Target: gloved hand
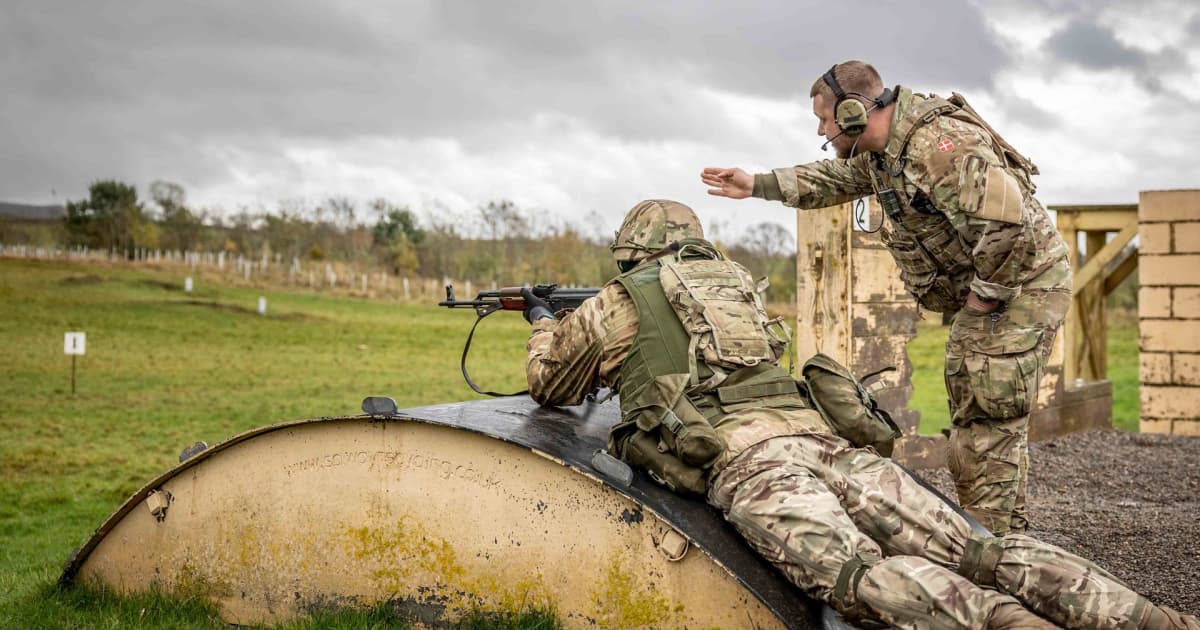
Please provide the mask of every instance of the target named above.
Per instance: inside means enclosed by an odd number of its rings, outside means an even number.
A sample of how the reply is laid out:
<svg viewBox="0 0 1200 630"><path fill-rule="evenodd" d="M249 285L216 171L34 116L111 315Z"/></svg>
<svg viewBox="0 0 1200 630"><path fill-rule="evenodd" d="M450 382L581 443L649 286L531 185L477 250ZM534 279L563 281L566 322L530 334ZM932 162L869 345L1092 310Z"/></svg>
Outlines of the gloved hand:
<svg viewBox="0 0 1200 630"><path fill-rule="evenodd" d="M526 306L522 314L526 320L531 323L539 319L547 318L554 319L553 313L548 303L544 300L536 296L529 287L522 287L521 294Z"/></svg>

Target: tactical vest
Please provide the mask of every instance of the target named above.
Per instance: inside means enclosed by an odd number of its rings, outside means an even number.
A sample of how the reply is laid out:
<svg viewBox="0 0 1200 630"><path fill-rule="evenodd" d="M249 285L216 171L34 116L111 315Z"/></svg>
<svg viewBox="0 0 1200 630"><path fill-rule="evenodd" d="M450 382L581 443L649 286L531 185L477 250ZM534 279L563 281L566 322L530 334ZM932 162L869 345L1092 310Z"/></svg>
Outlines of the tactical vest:
<svg viewBox="0 0 1200 630"><path fill-rule="evenodd" d="M909 93L913 101L910 111L899 120L893 132L902 138L896 164L888 164L880 153L875 155L870 171L874 190L889 221L889 227L880 235L899 267L902 281L923 307L936 312L955 312L963 307L975 271L970 245L964 242L947 217L920 191L910 195L904 184L904 167L908 143L918 129L942 116L948 116L972 124L988 133L994 152L1005 159L1005 170L1014 175L1027 196L1033 193L1032 175L1037 174L1037 167L1005 141L976 113L961 95L954 93L950 99Z"/></svg>
<svg viewBox="0 0 1200 630"><path fill-rule="evenodd" d="M774 332L778 320L769 320L747 270L725 258L707 242L696 239L683 240L677 253L648 261L614 280L624 286L637 310L638 332L620 371L619 381L622 421L611 429L608 450L679 493L700 495L705 492L707 472L726 448L714 428L728 413L745 408L798 407L807 406L790 374L775 364L787 346L786 335Z"/></svg>

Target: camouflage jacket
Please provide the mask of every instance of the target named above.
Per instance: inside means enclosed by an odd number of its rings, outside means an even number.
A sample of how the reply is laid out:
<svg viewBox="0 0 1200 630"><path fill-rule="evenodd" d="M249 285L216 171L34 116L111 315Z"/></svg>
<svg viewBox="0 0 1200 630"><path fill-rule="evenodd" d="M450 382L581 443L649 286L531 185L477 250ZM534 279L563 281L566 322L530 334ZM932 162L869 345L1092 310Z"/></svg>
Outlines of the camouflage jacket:
<svg viewBox="0 0 1200 630"><path fill-rule="evenodd" d="M621 369L638 333L637 309L625 288L614 282L604 287L596 296L557 320L543 319L535 321L527 346L526 372L531 397L542 406L577 406L588 393L597 387L611 387L618 383ZM751 408L726 414L714 426L726 447L725 453L712 467L714 473L747 448L771 437L815 432L828 433L829 429L816 411L807 409Z"/></svg>
<svg viewBox="0 0 1200 630"><path fill-rule="evenodd" d="M956 95L963 107L946 105L952 102L899 87L889 141L883 152L859 154L849 159L825 160L774 171L757 177L756 194L798 208L823 208L889 189L896 191L900 212L890 213L883 239L900 265L906 285L927 307L942 311L958 309L968 288L983 298L1010 301L1026 289L1043 288L1070 289L1070 271L1066 246L1045 210L1034 197L1031 177L1037 169L1013 150ZM932 287L944 289L947 298L931 306L921 297ZM941 105L941 110L931 114L934 105Z"/></svg>

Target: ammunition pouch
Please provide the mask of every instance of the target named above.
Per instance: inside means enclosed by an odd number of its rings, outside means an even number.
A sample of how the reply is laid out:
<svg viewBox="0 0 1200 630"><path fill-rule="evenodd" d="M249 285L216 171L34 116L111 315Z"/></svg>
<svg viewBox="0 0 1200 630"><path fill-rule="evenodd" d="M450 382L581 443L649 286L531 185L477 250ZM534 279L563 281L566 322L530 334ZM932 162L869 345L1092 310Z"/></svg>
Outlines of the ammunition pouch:
<svg viewBox="0 0 1200 630"><path fill-rule="evenodd" d="M906 287L922 306L928 310L941 313L957 311L964 305L973 271L969 264L950 264L950 274L943 270L931 254L914 238L902 227L884 231L882 240L891 253L900 271L900 276Z"/></svg>
<svg viewBox="0 0 1200 630"><path fill-rule="evenodd" d="M727 414L749 408L806 408L810 406L786 371L772 364L764 363L734 371L713 391L679 391L687 382L688 374L667 375L654 378L654 400L676 400L669 410L653 403L630 409L625 416L626 420L614 426L609 433L608 451L635 467L642 468L655 481L680 494L701 495L705 494L708 471L725 451L725 446L713 426Z"/></svg>
<svg viewBox="0 0 1200 630"><path fill-rule="evenodd" d="M608 450L635 468L641 469L656 482L681 495L697 497L703 497L707 489L707 473L705 469L687 464L678 456L673 453L658 431L652 432L643 431L637 428L635 423L621 423L613 427L609 435Z"/></svg>
<svg viewBox="0 0 1200 630"><path fill-rule="evenodd" d="M884 457L890 457L893 451L895 439L901 436L901 432L888 413L880 408L872 395L860 381L843 365L825 354L817 354L804 364L801 371L804 381L800 384L803 391L826 422L835 433L857 447L871 447Z"/></svg>

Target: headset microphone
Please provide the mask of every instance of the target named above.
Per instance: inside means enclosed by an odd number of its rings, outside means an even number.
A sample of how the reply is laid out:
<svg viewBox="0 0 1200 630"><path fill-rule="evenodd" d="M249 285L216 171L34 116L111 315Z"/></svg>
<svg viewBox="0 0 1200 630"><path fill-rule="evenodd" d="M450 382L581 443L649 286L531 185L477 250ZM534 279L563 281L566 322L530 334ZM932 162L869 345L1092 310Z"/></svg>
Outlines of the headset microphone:
<svg viewBox="0 0 1200 630"><path fill-rule="evenodd" d="M834 141L837 138L845 134L845 130L840 130L838 134L837 134L831 138L827 139L820 147L822 151L827 151L828 145Z"/></svg>

